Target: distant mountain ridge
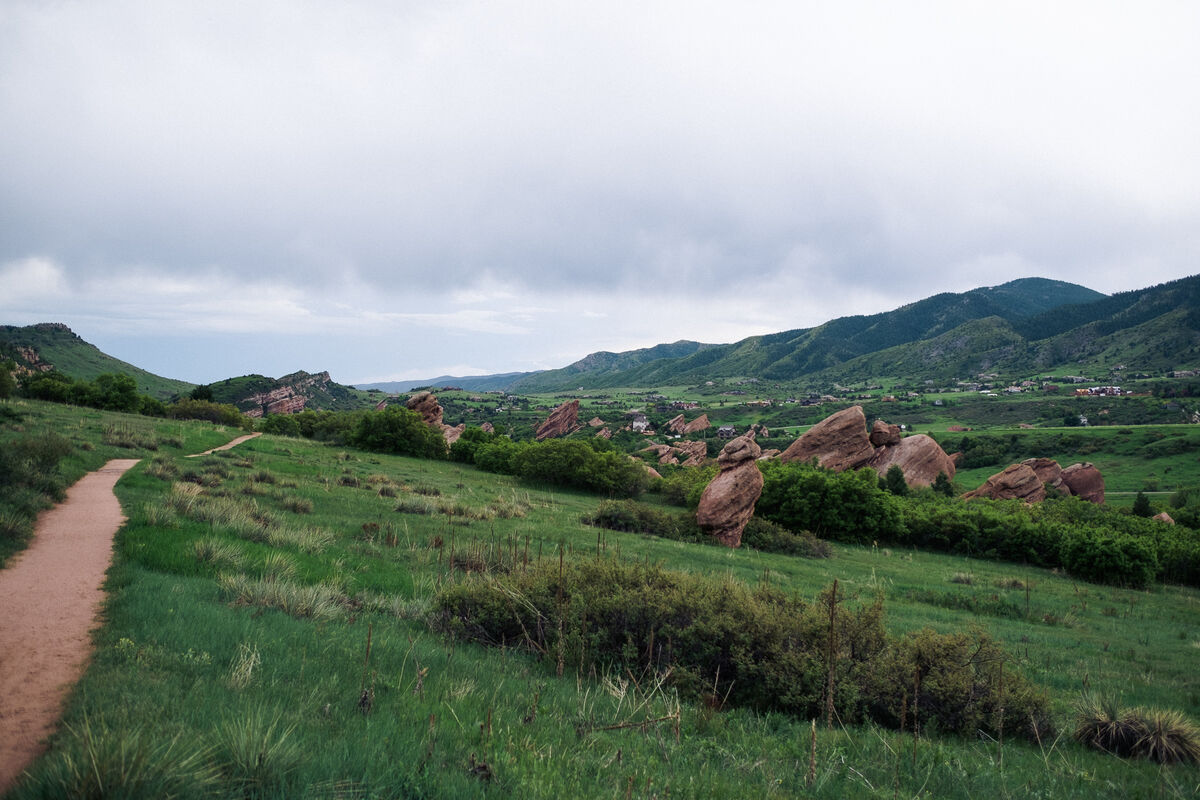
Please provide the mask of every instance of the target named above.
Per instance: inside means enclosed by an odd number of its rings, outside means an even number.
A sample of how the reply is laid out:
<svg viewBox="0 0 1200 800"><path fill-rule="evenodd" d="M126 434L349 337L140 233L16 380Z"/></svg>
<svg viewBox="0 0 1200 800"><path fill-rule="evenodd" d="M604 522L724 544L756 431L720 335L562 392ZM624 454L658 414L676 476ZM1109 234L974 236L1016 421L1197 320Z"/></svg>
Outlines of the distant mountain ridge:
<svg viewBox="0 0 1200 800"><path fill-rule="evenodd" d="M1107 298L1102 293L1074 284L1042 278L1027 278L961 293L943 293L882 313L837 318L816 327L751 337L732 344L706 346L680 358L665 357L620 370L606 369L581 370L591 357L561 370L551 370L519 381L511 388L522 391L555 391L573 387L595 388L690 384L716 378L754 377L772 380L793 380L833 370L858 358L902 345L935 339L962 325L994 317L1010 325L1064 306L1081 307Z"/></svg>

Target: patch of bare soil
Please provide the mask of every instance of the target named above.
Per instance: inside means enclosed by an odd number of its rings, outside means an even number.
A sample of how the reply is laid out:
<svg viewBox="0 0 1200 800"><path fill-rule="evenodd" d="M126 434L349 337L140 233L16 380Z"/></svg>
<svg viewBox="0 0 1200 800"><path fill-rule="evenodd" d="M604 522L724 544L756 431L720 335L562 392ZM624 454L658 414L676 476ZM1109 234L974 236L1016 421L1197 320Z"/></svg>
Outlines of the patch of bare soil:
<svg viewBox="0 0 1200 800"><path fill-rule="evenodd" d="M115 459L70 487L64 502L39 516L31 545L0 572L0 795L9 790L24 769L44 750L43 740L51 733L60 714L62 701L71 684L81 676L91 649L89 632L96 624L103 597L101 587L112 556L113 537L125 519L112 488L124 472L137 463L137 459Z"/></svg>

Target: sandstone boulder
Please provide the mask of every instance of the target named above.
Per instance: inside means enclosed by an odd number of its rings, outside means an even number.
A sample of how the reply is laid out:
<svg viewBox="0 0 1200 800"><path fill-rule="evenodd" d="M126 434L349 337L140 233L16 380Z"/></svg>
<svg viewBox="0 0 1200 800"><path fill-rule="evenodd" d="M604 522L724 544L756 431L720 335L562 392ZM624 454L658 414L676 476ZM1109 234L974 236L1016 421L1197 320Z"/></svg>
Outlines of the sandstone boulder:
<svg viewBox="0 0 1200 800"><path fill-rule="evenodd" d="M680 414L668 421L666 425L667 429L674 433L678 433L682 434L686 424L684 415Z"/></svg>
<svg viewBox="0 0 1200 800"><path fill-rule="evenodd" d="M1157 514L1152 517L1152 519L1168 524L1174 525L1176 523L1173 519L1168 513L1164 511Z"/></svg>
<svg viewBox="0 0 1200 800"><path fill-rule="evenodd" d="M697 513L697 521L701 528L728 547L740 547L742 532L753 514L754 507L762 491L763 477L755 461L762 452L751 437L747 435L732 440L726 444L718 458L719 472L705 489L701 497Z"/></svg>
<svg viewBox="0 0 1200 800"><path fill-rule="evenodd" d="M589 421L588 425L593 428L600 428L605 425L604 421L597 417L593 417L593 419Z"/></svg>
<svg viewBox="0 0 1200 800"><path fill-rule="evenodd" d="M613 434L612 430L607 427L602 427L595 435L595 437L602 438L608 440L612 438Z"/></svg>
<svg viewBox="0 0 1200 800"><path fill-rule="evenodd" d="M869 440L873 447L895 446L901 442L901 434L899 425L890 424L878 419L873 423L872 429L869 435Z"/></svg>
<svg viewBox="0 0 1200 800"><path fill-rule="evenodd" d="M711 424L706 414L703 414L691 422L686 424L681 432L683 435L687 435L699 432L710 428Z"/></svg>
<svg viewBox="0 0 1200 800"><path fill-rule="evenodd" d="M976 489L965 494L964 499L984 497L995 499L1018 499L1028 502L1039 502L1045 498L1044 485L1033 468L1026 464L1012 464L1001 472L989 477L985 483Z"/></svg>
<svg viewBox="0 0 1200 800"><path fill-rule="evenodd" d="M700 441L685 441L675 445L675 451L683 460L682 462L683 466L696 466L704 462L707 458L708 451L706 442Z"/></svg>
<svg viewBox="0 0 1200 800"><path fill-rule="evenodd" d="M443 424L442 428L442 432L446 442L447 446L454 444L462 435L466 428L466 423L461 423L457 426L452 426Z"/></svg>
<svg viewBox="0 0 1200 800"><path fill-rule="evenodd" d="M1072 494L1094 503L1102 505L1105 501L1105 487L1102 475L1098 469L1090 463L1076 463L1062 470L1062 480Z"/></svg>
<svg viewBox="0 0 1200 800"><path fill-rule="evenodd" d="M437 427L442 426L443 416L443 410L433 394L428 391L423 391L414 395L407 400L405 405L410 410L420 414L426 424Z"/></svg>
<svg viewBox="0 0 1200 800"><path fill-rule="evenodd" d="M853 406L836 413L815 425L793 442L779 457L784 462L798 461L807 462L815 457L822 467L838 471L858 468L866 465L874 455L875 450L870 441L866 428L865 414L860 406Z"/></svg>
<svg viewBox="0 0 1200 800"><path fill-rule="evenodd" d="M1064 490L1064 486L1062 478L1062 470L1057 461L1047 458L1032 458L1021 462L1033 469L1043 483L1055 489Z"/></svg>
<svg viewBox="0 0 1200 800"><path fill-rule="evenodd" d="M479 427L485 432L490 434L495 432L495 429L492 423L486 421Z"/></svg>
<svg viewBox="0 0 1200 800"><path fill-rule="evenodd" d="M939 472L943 472L952 480L955 475L955 463L931 437L921 434L917 434L897 440L896 444L878 447L869 464L881 475L885 474L892 465L899 466L903 472L907 483L911 486L931 486Z"/></svg>
<svg viewBox="0 0 1200 800"><path fill-rule="evenodd" d="M565 402L552 412L545 422L539 427L535 435L536 440L540 441L550 438L564 436L582 427L578 421L579 399Z"/></svg>

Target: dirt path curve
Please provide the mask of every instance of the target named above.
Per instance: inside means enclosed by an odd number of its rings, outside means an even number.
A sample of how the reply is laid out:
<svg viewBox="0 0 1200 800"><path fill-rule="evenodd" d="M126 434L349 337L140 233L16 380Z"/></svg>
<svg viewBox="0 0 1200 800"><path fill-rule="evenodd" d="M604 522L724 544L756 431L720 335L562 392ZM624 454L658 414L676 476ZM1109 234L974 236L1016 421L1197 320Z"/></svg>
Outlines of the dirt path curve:
<svg viewBox="0 0 1200 800"><path fill-rule="evenodd" d="M25 768L44 750L42 740L51 733L60 714L62 701L71 684L81 676L91 649L90 630L95 626L103 597L101 587L112 556L113 537L125 519L113 489L120 476L139 460L116 458L71 486L63 503L39 515L31 545L0 572L0 795L6 793Z"/></svg>
<svg viewBox="0 0 1200 800"><path fill-rule="evenodd" d="M218 451L229 450L237 445L261 435L261 431L241 436L240 436L225 444L197 454L192 454L185 457L193 458L211 454Z"/></svg>

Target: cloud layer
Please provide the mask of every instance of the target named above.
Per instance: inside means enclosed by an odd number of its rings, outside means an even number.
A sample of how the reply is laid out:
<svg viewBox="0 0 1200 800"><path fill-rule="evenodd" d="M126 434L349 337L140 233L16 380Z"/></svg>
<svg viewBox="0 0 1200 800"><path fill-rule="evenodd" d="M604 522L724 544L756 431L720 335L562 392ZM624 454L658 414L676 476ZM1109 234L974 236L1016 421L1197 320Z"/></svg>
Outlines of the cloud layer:
<svg viewBox="0 0 1200 800"><path fill-rule="evenodd" d="M933 293L1041 274L1114 292L1194 273L1200 252L1200 162L1192 154L1200 131L1200 61L1194 57L1200 13L1192 4L768 3L711 11L686 3L531 4L525 3L110 2L45 4L18 0L0 5L0 119L0 322L65 321L95 343L126 347L120 357L191 380L328 367L341 380L559 366L598 348L616 350L680 338L720 341L888 308ZM209 336L245 342L237 369L200 345ZM143 344L157 330L174 349Z"/></svg>

